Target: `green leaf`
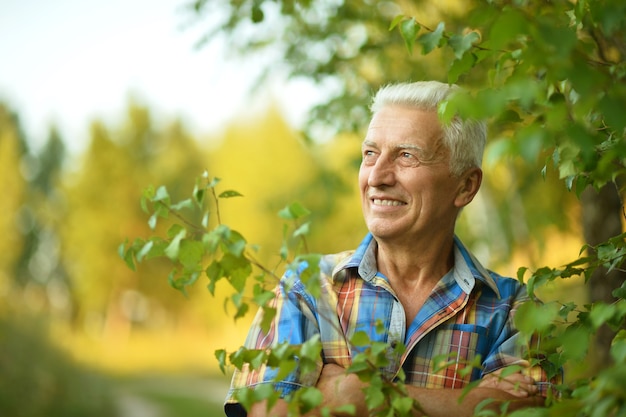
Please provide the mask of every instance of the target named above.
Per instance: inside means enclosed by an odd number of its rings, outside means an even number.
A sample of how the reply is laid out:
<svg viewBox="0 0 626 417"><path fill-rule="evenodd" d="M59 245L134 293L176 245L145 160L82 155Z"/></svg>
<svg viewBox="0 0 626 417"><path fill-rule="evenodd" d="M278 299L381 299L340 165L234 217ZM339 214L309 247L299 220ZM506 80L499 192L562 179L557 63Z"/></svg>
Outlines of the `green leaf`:
<svg viewBox="0 0 626 417"><path fill-rule="evenodd" d="M225 375L226 371L225 366L226 368L226 361L227 355L225 350L223 349L219 349L215 351L215 356L218 361L219 366L222 373L223 374Z"/></svg>
<svg viewBox="0 0 626 417"><path fill-rule="evenodd" d="M156 228L158 217L157 213L153 213L150 217L148 221L148 224L151 230L153 230Z"/></svg>
<svg viewBox="0 0 626 417"><path fill-rule="evenodd" d="M118 248L118 253L120 257L121 257L129 268L135 272L136 268L134 260L134 251L131 246L129 248L125 250L126 243L122 243Z"/></svg>
<svg viewBox="0 0 626 417"><path fill-rule="evenodd" d="M562 179L566 178L570 176L574 176L578 174L578 171L576 167L575 162L577 160L580 153L580 148L572 143L566 143L559 147L558 152L559 157L558 162L559 178Z"/></svg>
<svg viewBox="0 0 626 417"><path fill-rule="evenodd" d="M588 351L590 340L591 330L578 325L570 325L558 339L560 343L562 351L562 355L569 361L577 361L584 360Z"/></svg>
<svg viewBox="0 0 626 417"><path fill-rule="evenodd" d="M141 249L136 255L136 261L141 262L145 256L149 253L155 243L151 240L150 240L145 243Z"/></svg>
<svg viewBox="0 0 626 417"><path fill-rule="evenodd" d="M242 256L245 250L246 246L246 242L244 238L239 233L235 232L231 234L231 238L225 245L228 252L235 256L240 257Z"/></svg>
<svg viewBox="0 0 626 417"><path fill-rule="evenodd" d="M512 365L504 368L502 370L499 376L502 378L505 378L516 373L522 371L523 367L519 365Z"/></svg>
<svg viewBox="0 0 626 417"><path fill-rule="evenodd" d="M239 294L234 294L231 296L231 300L235 306L236 308L236 312L233 318L236 320L239 318L243 317L248 312L249 308L249 307L248 303L243 302L243 298L242 294L237 293Z"/></svg>
<svg viewBox="0 0 626 417"><path fill-rule="evenodd" d="M476 56L470 53L466 53L456 60L452 62L451 66L448 72L448 82L452 84L457 83L457 82L461 75L468 73L474 66L476 62Z"/></svg>
<svg viewBox="0 0 626 417"><path fill-rule="evenodd" d="M215 187L221 180L220 178L216 177L214 177L207 185L208 188L215 188Z"/></svg>
<svg viewBox="0 0 626 417"><path fill-rule="evenodd" d="M277 367L283 362L290 360L294 358L294 346L289 343L285 341L276 345L271 349L267 364L268 366Z"/></svg>
<svg viewBox="0 0 626 417"><path fill-rule="evenodd" d="M356 414L356 406L352 404L347 404L337 407L336 407L332 410L337 414L332 414L335 415L339 415L344 416L342 415L355 416Z"/></svg>
<svg viewBox="0 0 626 417"><path fill-rule="evenodd" d="M535 124L531 124L521 129L517 133L516 138L519 142L518 145L519 154L529 163L535 163L543 148L546 137L546 133L545 129Z"/></svg>
<svg viewBox="0 0 626 417"><path fill-rule="evenodd" d="M297 202L295 202L281 209L278 214L280 218L287 220L296 220L304 216L308 216L311 212L307 209L301 204Z"/></svg>
<svg viewBox="0 0 626 417"><path fill-rule="evenodd" d="M144 191L140 199L140 206L143 212L147 214L149 213L148 205L147 202L151 200L154 194L154 191L152 187L151 187L145 190Z"/></svg>
<svg viewBox="0 0 626 417"><path fill-rule="evenodd" d="M215 290L216 284L220 279L224 277L224 271L220 264L218 260L213 260L209 266L205 269L205 273L209 279L209 283L207 287L211 295L215 296Z"/></svg>
<svg viewBox="0 0 626 417"><path fill-rule="evenodd" d="M464 56L467 51L471 49L474 43L480 39L479 34L475 32L471 32L464 35L454 34L449 38L448 44L454 52L455 57L459 60Z"/></svg>
<svg viewBox="0 0 626 417"><path fill-rule="evenodd" d="M401 415L409 415L409 413L413 407L413 398L406 396L408 397L394 397L391 404L393 409L397 411ZM399 414L394 413L395 416Z"/></svg>
<svg viewBox="0 0 626 417"><path fill-rule="evenodd" d="M547 330L552 326L554 321L558 316L560 306L555 303L540 304L532 302L526 302L520 306L515 314L514 320L519 331L527 335L531 335L537 332L541 333Z"/></svg>
<svg viewBox="0 0 626 417"><path fill-rule="evenodd" d="M179 211L183 209L188 209L193 208L193 204L194 204L192 199L186 199L174 204L170 207L172 210Z"/></svg>
<svg viewBox="0 0 626 417"><path fill-rule="evenodd" d="M412 54L415 41L420 29L420 26L414 18L408 18L410 19L403 20L400 25L400 32L403 39L404 39L405 45L410 54Z"/></svg>
<svg viewBox="0 0 626 417"><path fill-rule="evenodd" d="M186 269L196 271L201 270L202 265L201 264L204 254L204 246L201 242L193 240L188 240L186 239L181 242L179 250L178 259L179 261Z"/></svg>
<svg viewBox="0 0 626 417"><path fill-rule="evenodd" d="M201 188L196 184L192 193L192 196L197 206L200 207L202 206L206 194L206 190L203 188Z"/></svg>
<svg viewBox="0 0 626 417"><path fill-rule="evenodd" d="M354 346L361 347L369 345L371 341L367 333L363 331L358 331L352 336L351 340L351 344Z"/></svg>
<svg viewBox="0 0 626 417"><path fill-rule="evenodd" d="M615 304L608 305L600 302L595 304L594 304L590 312L589 317L593 326L597 329L599 327L612 319L616 312Z"/></svg>
<svg viewBox="0 0 626 417"><path fill-rule="evenodd" d="M491 24L488 38L492 48L495 49L503 49L507 47L509 43L515 42L520 36L528 31L528 23L522 12L515 8L511 7L502 10L495 21Z"/></svg>
<svg viewBox="0 0 626 417"><path fill-rule="evenodd" d="M237 191L233 190L228 190L223 192L218 195L218 198L227 198L238 197L242 197L243 195Z"/></svg>
<svg viewBox="0 0 626 417"><path fill-rule="evenodd" d="M301 414L304 414L312 410L322 403L323 397L321 391L314 387L304 387L299 393L298 397L300 410Z"/></svg>
<svg viewBox="0 0 626 417"><path fill-rule="evenodd" d="M322 347L320 341L320 335L314 335L314 336L305 341L302 345L300 350L301 358L306 358L312 361L317 361L320 357Z"/></svg>
<svg viewBox="0 0 626 417"><path fill-rule="evenodd" d="M181 225L179 224L174 224L168 229L167 234L168 238L172 239L186 229Z"/></svg>
<svg viewBox="0 0 626 417"><path fill-rule="evenodd" d="M179 253L181 240L186 236L186 229L182 228L178 233L172 240L165 250L164 252L167 257L173 261L177 259Z"/></svg>
<svg viewBox="0 0 626 417"><path fill-rule="evenodd" d="M202 226L205 228L209 227L208 226L210 213L208 212L210 211L206 211L203 215L201 222Z"/></svg>
<svg viewBox="0 0 626 417"><path fill-rule="evenodd" d="M251 19L253 23L259 23L263 21L264 19L264 13L259 4L254 4L252 8Z"/></svg>
<svg viewBox="0 0 626 417"><path fill-rule="evenodd" d="M616 363L622 363L622 364L626 362L626 330L622 329L616 334L613 340L611 345L610 352L612 356Z"/></svg>
<svg viewBox="0 0 626 417"><path fill-rule="evenodd" d="M389 27L389 31L393 30L400 22L406 19L406 16L403 14L399 14L393 19Z"/></svg>
<svg viewBox="0 0 626 417"><path fill-rule="evenodd" d="M519 282L523 283L524 281L524 276L527 270L529 269L526 267L519 267L517 273L517 278Z"/></svg>
<svg viewBox="0 0 626 417"><path fill-rule="evenodd" d="M431 52L440 45L442 41L445 25L442 21L437 26L437 28L432 32L424 34L418 38L418 42L422 45L422 54L426 55Z"/></svg>
<svg viewBox="0 0 626 417"><path fill-rule="evenodd" d="M229 282L237 292L241 293L244 289L248 277L252 272L252 267L249 260L242 256L238 256L228 253L221 258L220 265L228 279Z"/></svg>
<svg viewBox="0 0 626 417"><path fill-rule="evenodd" d="M274 291L266 290L260 283L256 283L253 288L253 298L255 303L259 306L265 306L268 302L274 298Z"/></svg>
<svg viewBox="0 0 626 417"><path fill-rule="evenodd" d="M366 398L365 398L368 409L372 410L381 407L385 404L386 396L380 388L374 385L371 385L366 389ZM370 381L370 385L372 381L378 375L373 375Z"/></svg>
<svg viewBox="0 0 626 417"><path fill-rule="evenodd" d="M269 330L275 317L277 312L275 308L261 303L263 314L262 319L260 325L261 329L266 332Z"/></svg>
<svg viewBox="0 0 626 417"><path fill-rule="evenodd" d="M256 363L261 361L255 361L254 358L262 358L264 350L258 349L248 349L243 347L230 355L230 360L236 367L241 368L245 364Z"/></svg>
<svg viewBox="0 0 626 417"><path fill-rule="evenodd" d="M153 202L162 201L169 201L169 195L167 190L165 186L161 185L156 191L155 195L152 199Z"/></svg>
<svg viewBox="0 0 626 417"><path fill-rule="evenodd" d="M308 235L310 230L310 222L306 222L296 229L293 234L293 237L304 236Z"/></svg>
<svg viewBox="0 0 626 417"><path fill-rule="evenodd" d="M347 370L348 373L353 373L361 375L364 371L369 373L371 369L369 364L367 361L367 356L361 354L357 354L354 358L352 363L350 365Z"/></svg>

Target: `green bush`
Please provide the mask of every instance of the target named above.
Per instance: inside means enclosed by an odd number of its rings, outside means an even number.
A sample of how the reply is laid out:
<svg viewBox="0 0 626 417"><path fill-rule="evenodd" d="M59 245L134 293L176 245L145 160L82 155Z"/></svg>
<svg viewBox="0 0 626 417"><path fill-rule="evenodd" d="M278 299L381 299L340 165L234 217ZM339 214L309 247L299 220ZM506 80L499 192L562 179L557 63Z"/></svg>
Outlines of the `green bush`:
<svg viewBox="0 0 626 417"><path fill-rule="evenodd" d="M114 403L108 383L105 378L95 372L77 364L66 354L52 344L48 338L45 327L40 320L9 317L0 317L0 415L10 417L80 417L88 416L93 417L110 417L115 415Z"/></svg>

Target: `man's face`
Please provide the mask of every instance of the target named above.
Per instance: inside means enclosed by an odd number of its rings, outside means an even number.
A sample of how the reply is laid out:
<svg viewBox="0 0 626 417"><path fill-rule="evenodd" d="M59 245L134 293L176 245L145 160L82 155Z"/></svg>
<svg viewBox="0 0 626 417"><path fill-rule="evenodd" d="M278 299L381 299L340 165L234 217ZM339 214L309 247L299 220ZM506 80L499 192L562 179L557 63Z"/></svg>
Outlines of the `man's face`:
<svg viewBox="0 0 626 417"><path fill-rule="evenodd" d="M359 174L359 182L364 218L370 232L378 239L408 244L417 238L430 236L434 233L453 233L455 220L460 208L456 199L462 179L451 174L449 167L449 152L442 143L443 132L436 111L427 111L401 106L389 106L380 110L372 119L362 146L362 161Z"/></svg>

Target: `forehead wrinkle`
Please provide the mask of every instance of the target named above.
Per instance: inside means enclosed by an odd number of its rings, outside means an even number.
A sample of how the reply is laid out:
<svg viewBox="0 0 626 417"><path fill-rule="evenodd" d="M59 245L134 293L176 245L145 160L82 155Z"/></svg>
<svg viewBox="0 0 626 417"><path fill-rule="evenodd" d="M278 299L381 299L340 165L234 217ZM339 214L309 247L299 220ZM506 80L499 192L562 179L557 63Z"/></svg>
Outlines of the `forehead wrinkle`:
<svg viewBox="0 0 626 417"><path fill-rule="evenodd" d="M393 144L393 148L397 150L401 150L408 149L423 151L424 149L423 147L413 143L402 143L394 145Z"/></svg>

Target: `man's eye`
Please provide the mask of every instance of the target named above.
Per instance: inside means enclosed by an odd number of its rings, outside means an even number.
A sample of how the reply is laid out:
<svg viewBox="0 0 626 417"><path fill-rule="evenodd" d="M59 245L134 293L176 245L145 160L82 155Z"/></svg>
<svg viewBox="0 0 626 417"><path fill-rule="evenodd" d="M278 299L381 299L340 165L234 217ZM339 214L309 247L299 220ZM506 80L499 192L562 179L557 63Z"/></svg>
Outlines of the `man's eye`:
<svg viewBox="0 0 626 417"><path fill-rule="evenodd" d="M403 166L410 167L414 167L420 165L420 160L418 156L414 153L406 151L402 151L397 155L399 155L397 160Z"/></svg>

